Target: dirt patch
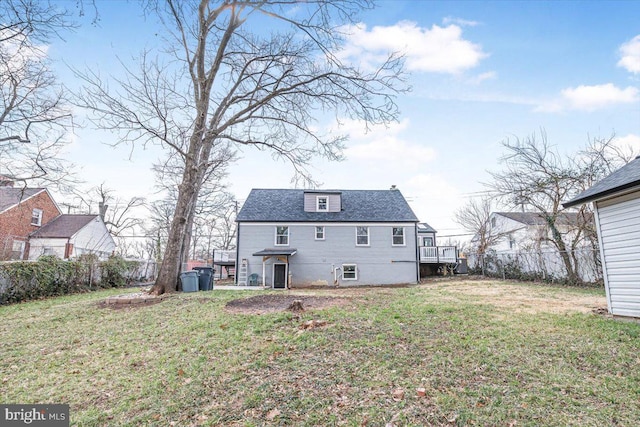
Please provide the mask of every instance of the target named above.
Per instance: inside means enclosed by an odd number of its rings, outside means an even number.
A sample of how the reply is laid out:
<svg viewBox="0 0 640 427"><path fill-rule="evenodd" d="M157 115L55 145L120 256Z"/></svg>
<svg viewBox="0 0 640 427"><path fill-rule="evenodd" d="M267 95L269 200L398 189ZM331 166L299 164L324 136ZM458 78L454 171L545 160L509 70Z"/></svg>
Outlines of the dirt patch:
<svg viewBox="0 0 640 427"><path fill-rule="evenodd" d="M470 296L474 302L480 304L490 304L508 311L534 314L543 312L554 313L580 312L585 313L592 312L597 313L607 306L605 296L568 292L554 292L552 288L542 285L538 288L534 286L524 286L503 282L471 280L471 281L439 282L427 286L437 287L447 291L450 298L468 300Z"/></svg>
<svg viewBox="0 0 640 427"><path fill-rule="evenodd" d="M257 314L281 311L285 311L296 301L300 301L305 311L314 310L318 310L338 306L343 306L352 302L350 298L310 295L268 294L266 295L261 295L229 301L225 307L227 311L238 313Z"/></svg>

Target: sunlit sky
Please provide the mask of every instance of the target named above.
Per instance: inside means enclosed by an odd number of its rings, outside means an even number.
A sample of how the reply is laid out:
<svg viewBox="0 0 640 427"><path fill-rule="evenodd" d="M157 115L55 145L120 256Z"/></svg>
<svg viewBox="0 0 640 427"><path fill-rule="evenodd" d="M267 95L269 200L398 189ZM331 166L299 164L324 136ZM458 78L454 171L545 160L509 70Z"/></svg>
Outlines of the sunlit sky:
<svg viewBox="0 0 640 427"><path fill-rule="evenodd" d="M364 66L389 50L404 52L413 91L396 99L401 111L398 123L364 132L361 123L346 121L343 130L350 134L343 162L316 161L310 170L325 189L386 189L395 184L402 192L421 221L431 224L441 237L465 240L464 232L453 220L455 210L484 189L482 184L489 181L488 171L498 171L502 140L526 137L545 129L550 143L566 154L576 152L587 144L589 138L616 136L618 144L634 146L640 154L640 2L636 1L512 1L381 1L376 9L363 13L342 55ZM56 72L71 88L77 84L69 67L99 69L102 74L118 73L119 59L126 63L143 49L158 45L158 29L152 21L143 19L136 3L120 1L97 2L100 24L91 26L89 14L81 21L81 28L49 47L49 54L57 61ZM124 198L140 195L150 201L161 197L155 192L151 164L160 156L158 151L127 145L111 146L119 141L116 134L79 127L67 155L79 168L79 175L85 182L83 189L103 183ZM284 162L274 160L269 153L245 148L230 170L229 189L241 203L252 188L292 188L293 167Z"/></svg>

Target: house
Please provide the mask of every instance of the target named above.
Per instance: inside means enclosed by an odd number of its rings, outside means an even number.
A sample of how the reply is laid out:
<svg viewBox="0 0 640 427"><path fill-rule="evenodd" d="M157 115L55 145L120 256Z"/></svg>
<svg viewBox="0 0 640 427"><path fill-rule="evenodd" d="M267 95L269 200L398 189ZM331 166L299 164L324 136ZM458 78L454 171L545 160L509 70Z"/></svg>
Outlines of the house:
<svg viewBox="0 0 640 427"><path fill-rule="evenodd" d="M399 190L394 187L389 190L312 190L290 189L253 189L237 216L237 232L236 263L238 267L237 284L259 284L276 288L291 286L326 285L379 285L417 282L420 277L420 248L418 238L418 219ZM435 245L435 229L433 235Z"/></svg>
<svg viewBox="0 0 640 427"><path fill-rule="evenodd" d="M640 318L640 156L562 205L566 208L577 206L586 203L592 203L602 262L602 266L608 309L612 315L617 316Z"/></svg>
<svg viewBox="0 0 640 427"><path fill-rule="evenodd" d="M86 254L95 254L101 259L105 259L113 253L116 245L100 215L91 214L85 215L64 214L57 217L30 234L29 239L29 259L35 259L43 255L55 255L62 259L66 259Z"/></svg>
<svg viewBox="0 0 640 427"><path fill-rule="evenodd" d="M45 224L57 217L62 213L49 192L43 188L15 188L10 180L2 179L0 183L0 260L19 259L26 259L28 254L28 245L29 235L38 230Z"/></svg>
<svg viewBox="0 0 640 427"><path fill-rule="evenodd" d="M595 242L591 217L572 212L558 212L555 221L555 228L559 232L566 251L560 252L547 221L547 215L537 212L492 212L489 217L488 241L489 245L485 255L469 254L469 264L476 268L481 268L490 272L497 273L507 265L509 269L544 279L559 279L574 274L581 280L588 282L596 281L599 276L599 262L593 250ZM477 235L471 239L472 246L480 243Z"/></svg>
<svg viewBox="0 0 640 427"><path fill-rule="evenodd" d="M537 212L492 212L489 218L491 235L497 237L496 242L490 247L497 253L510 253L522 250L542 250L554 248L551 242L551 232L544 216ZM579 227L579 221L578 214L573 212L560 212L556 220L556 226L561 234L567 237L567 242L575 236L576 231Z"/></svg>

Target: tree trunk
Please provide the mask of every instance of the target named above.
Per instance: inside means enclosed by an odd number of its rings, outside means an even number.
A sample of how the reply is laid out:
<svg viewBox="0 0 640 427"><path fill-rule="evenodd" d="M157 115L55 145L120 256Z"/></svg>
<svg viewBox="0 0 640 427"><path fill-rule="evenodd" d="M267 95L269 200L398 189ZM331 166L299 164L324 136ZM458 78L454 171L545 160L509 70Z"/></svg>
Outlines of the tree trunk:
<svg viewBox="0 0 640 427"><path fill-rule="evenodd" d="M572 262L561 234L558 230L555 225L555 218L547 218L547 222L549 226L552 233L552 237L557 248L559 252L567 273L567 280L572 284L580 284L581 280L577 274L574 266Z"/></svg>
<svg viewBox="0 0 640 427"><path fill-rule="evenodd" d="M190 218L194 201L197 197L197 191L200 186L198 182L199 175L194 167L187 162L182 182L179 187L177 200L174 215L169 232L168 239L160 270L156 281L151 292L157 295L174 292L177 290L178 281L183 261L185 247L186 242L188 246L187 229L190 223Z"/></svg>

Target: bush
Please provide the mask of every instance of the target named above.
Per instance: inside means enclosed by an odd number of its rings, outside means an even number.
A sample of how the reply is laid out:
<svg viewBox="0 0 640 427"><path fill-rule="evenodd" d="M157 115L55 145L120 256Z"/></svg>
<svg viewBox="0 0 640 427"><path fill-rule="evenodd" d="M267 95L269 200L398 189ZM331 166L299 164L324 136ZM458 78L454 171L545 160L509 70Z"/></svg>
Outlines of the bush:
<svg viewBox="0 0 640 427"><path fill-rule="evenodd" d="M122 287L128 285L133 281L132 277L134 272L138 269L139 263L135 261L128 261L121 257L116 255L111 255L108 260L101 263L101 287Z"/></svg>
<svg viewBox="0 0 640 427"><path fill-rule="evenodd" d="M62 260L54 256L42 256L36 261L27 261L9 262L0 264L0 304L7 304L86 291L95 288L96 277L100 278L99 287L121 287L131 283L132 272L138 267L138 263L134 261L127 261L118 256L112 256L107 261L101 262L93 255L84 255L74 260Z"/></svg>

